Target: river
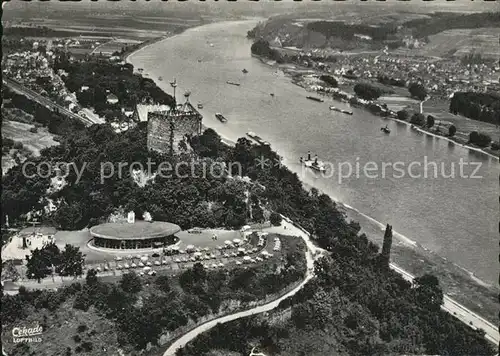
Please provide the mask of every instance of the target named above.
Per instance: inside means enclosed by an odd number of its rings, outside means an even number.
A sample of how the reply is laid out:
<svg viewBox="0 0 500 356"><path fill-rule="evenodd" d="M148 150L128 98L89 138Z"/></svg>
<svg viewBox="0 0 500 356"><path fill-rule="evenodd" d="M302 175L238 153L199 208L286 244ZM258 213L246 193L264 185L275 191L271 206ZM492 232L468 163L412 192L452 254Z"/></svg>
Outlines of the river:
<svg viewBox="0 0 500 356"><path fill-rule="evenodd" d="M305 183L317 188L348 207L348 216L360 222L363 229L370 237L381 238L385 224L390 222L397 238L407 243L417 243L469 271L484 282L495 285L497 280L498 226L498 179L500 171L498 160L439 138L417 133L406 124L374 116L361 109L350 108L345 104L328 100L320 103L306 99L307 91L291 83L289 78L250 55L252 41L246 38L246 32L256 25L256 20L212 24L195 28L137 51L128 58L136 68L142 68L153 78L164 77L156 83L167 92L172 93L169 80L177 78L177 96L187 90L191 91L191 102L203 102L204 124L215 129L223 137L234 140L252 130L271 143L274 150L284 157L284 164L297 173ZM302 169L298 159L310 151L331 164L335 171L328 170L324 177ZM352 116L329 111L328 104L354 111ZM221 123L213 116L218 111L228 118L226 125ZM338 172L348 173L349 164L354 171L349 178L339 179ZM386 124L392 130L390 135L383 134L379 129ZM226 84L227 80L242 83L239 87ZM455 172L455 178L443 178L443 167L445 175ZM473 176L475 163L480 164L479 169ZM434 175L434 162L437 166L438 174ZM405 170L405 176L401 177L401 169ZM244 68L248 70L247 74L241 73ZM460 164L464 167L460 175ZM360 173L356 174L357 165Z"/></svg>

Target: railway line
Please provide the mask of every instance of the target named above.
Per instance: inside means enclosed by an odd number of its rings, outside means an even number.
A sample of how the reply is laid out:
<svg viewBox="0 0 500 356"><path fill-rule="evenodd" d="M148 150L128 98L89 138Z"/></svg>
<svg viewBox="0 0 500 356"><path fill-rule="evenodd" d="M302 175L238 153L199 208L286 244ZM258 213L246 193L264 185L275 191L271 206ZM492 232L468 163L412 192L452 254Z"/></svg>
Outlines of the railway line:
<svg viewBox="0 0 500 356"><path fill-rule="evenodd" d="M99 124L102 122L97 122L90 119L90 118L79 115L72 112L66 108L58 104L36 92L26 87L20 83L12 79L4 77L2 78L3 84L18 93L24 95L28 98L44 106L50 110L55 111L66 116L79 121L88 126L95 124Z"/></svg>

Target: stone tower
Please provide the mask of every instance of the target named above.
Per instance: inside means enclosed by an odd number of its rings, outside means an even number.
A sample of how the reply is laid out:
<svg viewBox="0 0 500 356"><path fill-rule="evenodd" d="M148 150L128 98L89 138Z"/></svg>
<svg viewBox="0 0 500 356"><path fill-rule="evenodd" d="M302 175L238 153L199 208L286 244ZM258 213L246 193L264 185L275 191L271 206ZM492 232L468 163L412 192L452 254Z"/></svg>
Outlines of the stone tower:
<svg viewBox="0 0 500 356"><path fill-rule="evenodd" d="M185 103L177 105L165 112L149 112L148 117L148 130L147 145L149 150L154 150L163 153L167 153L171 155L179 151L179 144L184 141L188 136L201 134L202 128L202 116L193 106L189 101L190 92L184 93ZM175 98L175 87L173 84L174 90L174 100Z"/></svg>

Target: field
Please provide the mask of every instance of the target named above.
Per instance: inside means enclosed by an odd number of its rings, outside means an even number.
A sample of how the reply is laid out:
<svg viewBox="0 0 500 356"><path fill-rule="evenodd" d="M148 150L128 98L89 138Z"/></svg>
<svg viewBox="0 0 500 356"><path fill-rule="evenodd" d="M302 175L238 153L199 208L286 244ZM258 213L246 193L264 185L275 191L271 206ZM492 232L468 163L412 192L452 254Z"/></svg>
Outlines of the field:
<svg viewBox="0 0 500 356"><path fill-rule="evenodd" d="M48 132L46 128L38 128L38 132L34 133L28 131L35 126L30 124L14 121L6 120L2 120L2 136L23 144L23 148L17 151L22 156L29 152L35 155L39 155L41 149L59 144L53 140L54 136ZM16 164L13 158L16 150L11 149L10 155L2 155L2 172L6 172Z"/></svg>
<svg viewBox="0 0 500 356"><path fill-rule="evenodd" d="M421 48L409 50L407 49L400 49L397 51L410 55L428 56L447 57L451 56L456 57L462 57L467 54L474 53L480 54L484 58L489 58L498 59L500 56L500 46L499 44L500 28L479 28L477 29L457 29L444 31L435 35L429 36L430 42Z"/></svg>
<svg viewBox="0 0 500 356"><path fill-rule="evenodd" d="M35 126L13 121L2 121L2 136L15 140L24 144L22 145L31 151L36 155L39 155L41 149L58 144L57 142L53 140L53 135L49 133L46 128L38 128L38 133L33 133L28 130Z"/></svg>
<svg viewBox="0 0 500 356"><path fill-rule="evenodd" d="M118 52L122 50L122 48L126 48L130 46L136 45L142 43L142 41L125 39L113 39L94 48L93 53L101 53L106 56L111 56L114 52L118 51Z"/></svg>
<svg viewBox="0 0 500 356"><path fill-rule="evenodd" d="M468 139L469 132L475 131L487 133L495 141L499 141L500 137L499 130L494 124L470 119L460 115L454 115L448 112L449 102L444 102L441 100L432 101L432 100L424 104L424 111L436 117L436 119L445 121L451 123L457 127L457 134L461 133Z"/></svg>

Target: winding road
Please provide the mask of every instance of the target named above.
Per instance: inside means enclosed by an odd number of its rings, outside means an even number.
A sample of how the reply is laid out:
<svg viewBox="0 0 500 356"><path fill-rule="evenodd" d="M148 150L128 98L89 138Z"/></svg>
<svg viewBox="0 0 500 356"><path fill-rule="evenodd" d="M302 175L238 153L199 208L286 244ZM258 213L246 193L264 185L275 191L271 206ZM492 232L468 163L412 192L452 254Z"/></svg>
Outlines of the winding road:
<svg viewBox="0 0 500 356"><path fill-rule="evenodd" d="M459 320L475 329L481 329L485 331L485 338L496 345L500 344L500 335L497 327L472 311L466 308L448 296L444 294L442 309L459 319ZM397 266L391 263L390 267L397 272L400 273L405 280L412 282L415 277Z"/></svg>
<svg viewBox="0 0 500 356"><path fill-rule="evenodd" d="M295 294L305 286L314 275L314 261L319 258L324 250L317 247L311 242L309 237L306 233L290 223L283 221L281 226L262 229L262 231L277 233L284 235L300 236L304 241L307 247L306 255L307 265L307 271L305 279L294 289L277 299L264 305L218 318L200 325L185 334L175 341L165 352L163 356L174 356L177 350L183 347L190 341L197 337L201 333L205 332L219 324L226 323L240 318L247 317L252 315L269 311L277 307L281 301Z"/></svg>
<svg viewBox="0 0 500 356"><path fill-rule="evenodd" d="M177 350L183 347L189 342L202 333L207 331L219 324L226 323L241 318L269 311L277 307L281 301L295 294L305 286L310 279L314 277L314 261L322 256L325 251L313 244L308 233L294 225L285 218L282 222L281 226L262 229L265 231L283 235L300 236L304 241L307 247L306 255L307 265L307 271L305 279L295 288L281 297L269 303L254 308L218 318L204 323L184 334L172 344L165 352L162 356L174 356ZM445 294L442 309L457 317L461 321L474 328L482 328L485 332L485 338L496 345L499 345L500 339L498 329L492 324L470 310L464 307L446 295ZM401 274L403 278L411 282L415 277L395 265L391 263L390 267L397 272Z"/></svg>

